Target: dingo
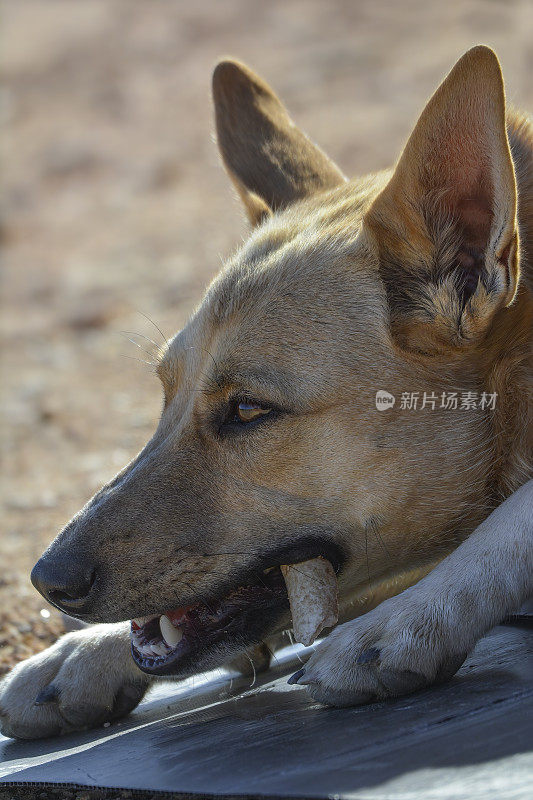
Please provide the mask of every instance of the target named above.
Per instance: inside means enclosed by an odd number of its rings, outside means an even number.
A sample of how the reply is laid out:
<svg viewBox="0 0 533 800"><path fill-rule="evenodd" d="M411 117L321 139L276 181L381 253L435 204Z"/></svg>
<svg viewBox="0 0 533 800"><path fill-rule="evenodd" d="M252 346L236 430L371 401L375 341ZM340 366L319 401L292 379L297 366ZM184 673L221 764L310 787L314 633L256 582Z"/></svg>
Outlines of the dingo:
<svg viewBox="0 0 533 800"><path fill-rule="evenodd" d="M350 181L294 124L270 87L242 64L227 60L216 66L213 85L218 141L224 163L254 227L249 240L212 283L197 313L160 354L158 369L164 392L164 407L156 433L140 454L73 518L34 567L33 583L52 604L83 620L103 624L66 635L48 650L17 666L0 687L1 730L12 737L36 737L76 729L127 713L140 700L153 674L185 675L220 664L290 626L287 596L278 566L321 556L330 561L338 575L341 621L294 678L321 702L344 705L403 694L453 675L478 638L533 592L533 500L531 422L533 303L533 126L524 115L506 111L500 64L491 49L481 46L466 52L427 104L394 169ZM389 580L391 597L364 615L353 597Z"/></svg>

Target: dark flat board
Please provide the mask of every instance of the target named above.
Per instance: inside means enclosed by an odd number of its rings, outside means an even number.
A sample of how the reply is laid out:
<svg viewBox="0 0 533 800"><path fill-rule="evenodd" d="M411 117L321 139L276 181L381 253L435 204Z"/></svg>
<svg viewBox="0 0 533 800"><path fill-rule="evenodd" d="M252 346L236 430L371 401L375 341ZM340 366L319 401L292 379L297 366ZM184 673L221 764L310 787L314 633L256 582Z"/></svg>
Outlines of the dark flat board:
<svg viewBox="0 0 533 800"><path fill-rule="evenodd" d="M0 784L22 782L74 783L94 787L113 787L250 796L326 798L330 797L381 800L531 800L533 780L533 632L522 627L498 627L480 642L457 676L445 685L401 699L350 709L327 709L313 702L303 688L286 684L286 676L295 663L295 649L282 653L277 667L250 688L250 681L215 672L180 684L162 684L127 720L109 727L66 737L23 743L0 738Z"/></svg>

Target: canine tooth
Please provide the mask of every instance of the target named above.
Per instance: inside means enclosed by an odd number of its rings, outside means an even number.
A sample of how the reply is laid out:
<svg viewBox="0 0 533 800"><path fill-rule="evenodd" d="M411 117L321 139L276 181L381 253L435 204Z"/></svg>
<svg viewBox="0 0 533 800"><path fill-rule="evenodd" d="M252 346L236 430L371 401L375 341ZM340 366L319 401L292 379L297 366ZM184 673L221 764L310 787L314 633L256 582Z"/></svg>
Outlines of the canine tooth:
<svg viewBox="0 0 533 800"><path fill-rule="evenodd" d="M166 615L161 615L159 622L161 634L165 642L171 647L175 647L183 637L183 633L180 629L175 627Z"/></svg>
<svg viewBox="0 0 533 800"><path fill-rule="evenodd" d="M311 645L323 628L330 627L336 624L338 616L337 580L332 565L326 559L319 557L301 563L281 566L281 570L286 583L293 624L294 635L296 640L306 646Z"/></svg>

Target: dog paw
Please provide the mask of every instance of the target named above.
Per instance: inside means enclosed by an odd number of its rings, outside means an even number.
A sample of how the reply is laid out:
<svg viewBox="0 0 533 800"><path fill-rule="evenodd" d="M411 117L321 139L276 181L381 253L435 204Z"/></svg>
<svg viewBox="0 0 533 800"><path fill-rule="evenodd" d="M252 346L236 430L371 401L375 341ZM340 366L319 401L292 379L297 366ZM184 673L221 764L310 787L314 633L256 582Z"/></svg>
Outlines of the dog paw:
<svg viewBox="0 0 533 800"><path fill-rule="evenodd" d="M129 713L141 701L150 680L136 667L131 656L127 624L114 625L98 625L65 635L53 646L17 665L0 684L0 730L5 736L24 739L40 738L79 730L114 720Z"/></svg>
<svg viewBox="0 0 533 800"><path fill-rule="evenodd" d="M340 706L358 705L412 693L428 685L448 679L459 669L468 652L458 640L456 623L446 608L412 600L408 592L387 601L366 615L339 626L320 644L303 669L293 675L289 682L305 685L314 699L327 705Z"/></svg>

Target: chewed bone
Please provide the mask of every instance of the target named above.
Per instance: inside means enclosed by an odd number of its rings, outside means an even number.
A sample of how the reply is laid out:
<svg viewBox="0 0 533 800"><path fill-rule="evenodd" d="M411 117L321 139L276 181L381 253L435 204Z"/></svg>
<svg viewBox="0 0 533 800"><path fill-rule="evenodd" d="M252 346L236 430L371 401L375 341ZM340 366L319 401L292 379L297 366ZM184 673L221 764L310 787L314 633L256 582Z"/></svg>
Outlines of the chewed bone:
<svg viewBox="0 0 533 800"><path fill-rule="evenodd" d="M292 617L295 640L306 646L311 645L323 629L335 625L338 619L337 579L332 566L329 561L321 557L317 557L300 563L280 566L286 584Z"/></svg>

